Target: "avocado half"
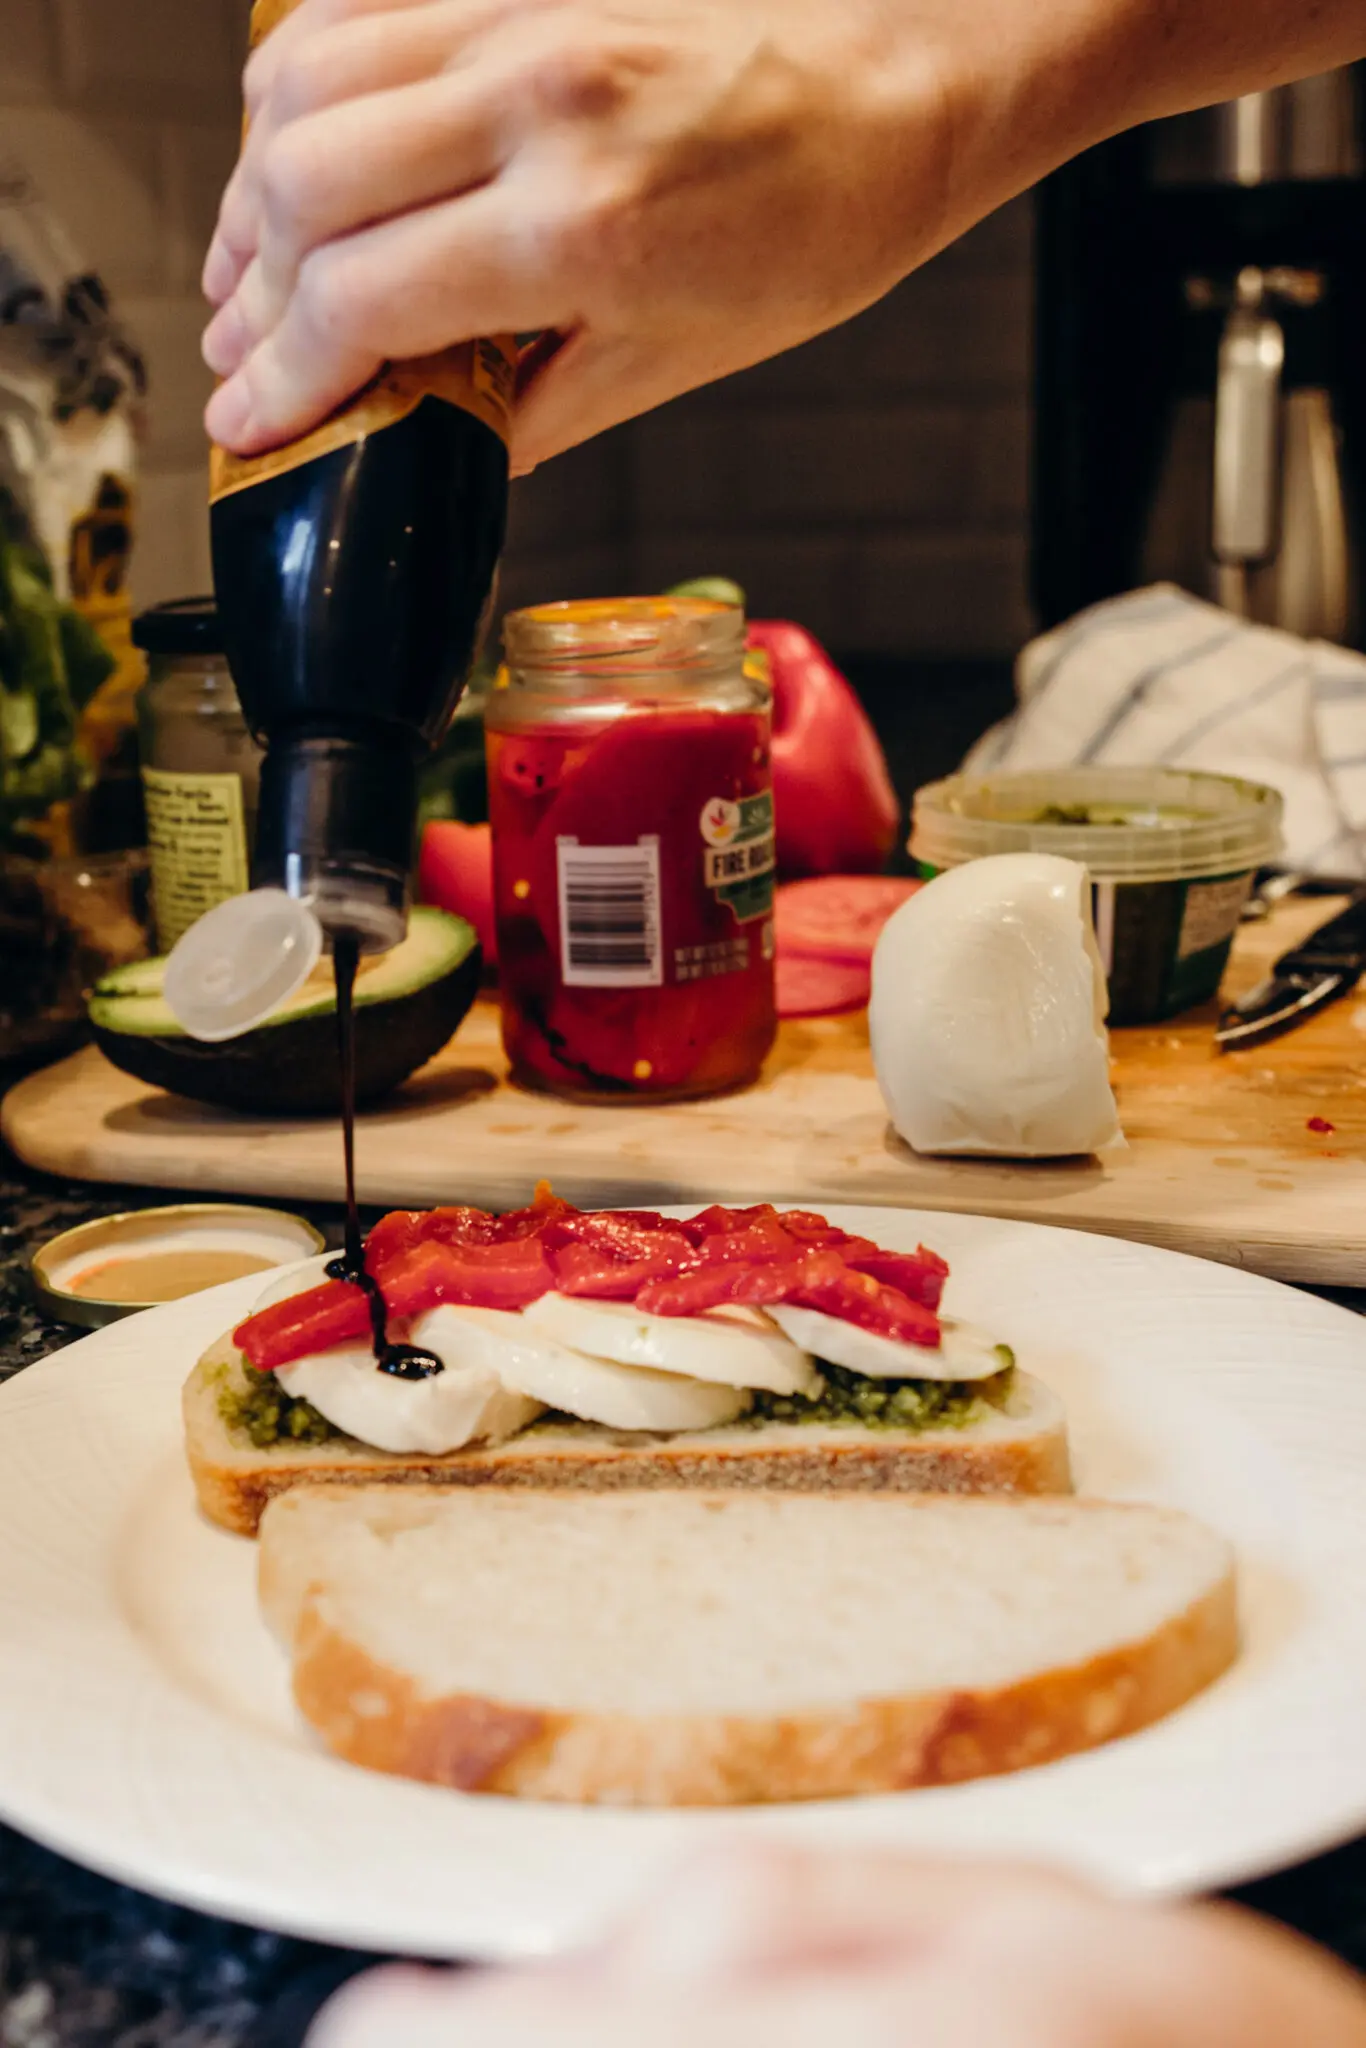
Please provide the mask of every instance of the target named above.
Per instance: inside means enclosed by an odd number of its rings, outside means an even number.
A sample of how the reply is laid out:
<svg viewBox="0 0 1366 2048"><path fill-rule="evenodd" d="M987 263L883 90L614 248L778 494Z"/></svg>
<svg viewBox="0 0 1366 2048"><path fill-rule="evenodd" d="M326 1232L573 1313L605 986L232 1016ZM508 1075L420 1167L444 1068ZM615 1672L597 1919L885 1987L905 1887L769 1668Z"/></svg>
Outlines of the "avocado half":
<svg viewBox="0 0 1366 2048"><path fill-rule="evenodd" d="M209 1104L264 1115L336 1114L341 1102L335 995L330 958L323 961L296 994L264 1023L233 1040L213 1045L193 1039L180 1027L163 997L164 957L115 969L98 983L87 1007L95 1041L113 1065L156 1087ZM480 952L474 930L464 919L432 908L413 908L405 941L385 954L362 959L355 990L356 1094L360 1104L393 1090L443 1047L464 1019L480 986Z"/></svg>

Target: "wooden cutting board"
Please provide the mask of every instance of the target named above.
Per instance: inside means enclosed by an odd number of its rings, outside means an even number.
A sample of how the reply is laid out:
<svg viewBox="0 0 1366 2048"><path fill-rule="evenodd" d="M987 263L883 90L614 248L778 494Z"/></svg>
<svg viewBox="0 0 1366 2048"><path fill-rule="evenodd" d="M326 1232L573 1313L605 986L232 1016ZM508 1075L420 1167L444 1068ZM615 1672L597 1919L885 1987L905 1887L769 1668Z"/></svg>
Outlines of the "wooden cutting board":
<svg viewBox="0 0 1366 2048"><path fill-rule="evenodd" d="M1366 1286L1366 983L1360 1000L1349 997L1291 1035L1253 1052L1220 1056L1212 1050L1212 1010L1156 1028L1114 1033L1115 1077L1128 1149L1100 1159L1024 1164L930 1160L913 1154L890 1130L873 1077L863 1016L787 1024L761 1085L734 1097L662 1108L583 1106L522 1093L506 1084L493 1005L480 1003L447 1049L384 1107L358 1120L359 1195L368 1205L409 1206L460 1200L498 1207L524 1203L538 1176L581 1205L703 1200L874 1203L993 1214L1106 1232L1197 1253L1283 1279ZM258 1196L338 1200L342 1193L341 1143L332 1121L256 1121L165 1095L120 1073L90 1048L18 1084L0 1106L0 1128L21 1159L61 1176ZM1292 904L1241 934L1228 988L1249 988L1277 955L1337 907L1322 900Z"/></svg>

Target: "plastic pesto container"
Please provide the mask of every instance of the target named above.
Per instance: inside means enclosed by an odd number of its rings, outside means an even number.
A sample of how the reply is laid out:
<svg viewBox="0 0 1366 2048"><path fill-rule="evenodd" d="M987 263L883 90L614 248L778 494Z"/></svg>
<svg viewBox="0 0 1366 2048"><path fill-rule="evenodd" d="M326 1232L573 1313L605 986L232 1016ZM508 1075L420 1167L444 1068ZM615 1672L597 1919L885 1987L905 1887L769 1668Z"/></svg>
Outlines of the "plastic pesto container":
<svg viewBox="0 0 1366 2048"><path fill-rule="evenodd" d="M958 776L924 787L915 797L910 852L924 877L984 856L1025 850L1059 855L1086 865L1092 878L1095 931L1109 980L1111 1024L1149 1024L1195 1007L1215 997L1254 873L1277 858L1281 849L1282 797L1266 785L1231 777L1172 769L1095 767Z"/></svg>

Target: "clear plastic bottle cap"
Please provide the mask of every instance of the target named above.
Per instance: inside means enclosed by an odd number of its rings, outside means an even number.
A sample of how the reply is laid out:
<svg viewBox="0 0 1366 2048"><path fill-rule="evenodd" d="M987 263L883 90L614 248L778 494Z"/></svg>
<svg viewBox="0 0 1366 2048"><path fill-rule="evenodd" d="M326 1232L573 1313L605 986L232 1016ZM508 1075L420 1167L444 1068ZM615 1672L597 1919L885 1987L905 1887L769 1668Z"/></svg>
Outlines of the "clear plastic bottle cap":
<svg viewBox="0 0 1366 2048"><path fill-rule="evenodd" d="M299 989L322 955L323 928L308 905L276 888L263 888L225 900L194 923L177 942L167 961L162 994L172 1013L190 1036L212 1044L234 1038L263 1022Z"/></svg>

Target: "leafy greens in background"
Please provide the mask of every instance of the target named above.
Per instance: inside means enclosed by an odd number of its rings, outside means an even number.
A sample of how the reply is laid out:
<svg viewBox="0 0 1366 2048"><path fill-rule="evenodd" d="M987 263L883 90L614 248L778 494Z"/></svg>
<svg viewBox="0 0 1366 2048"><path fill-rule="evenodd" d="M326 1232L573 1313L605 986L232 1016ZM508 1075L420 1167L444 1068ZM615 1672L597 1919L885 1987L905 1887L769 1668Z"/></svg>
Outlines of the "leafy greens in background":
<svg viewBox="0 0 1366 2048"><path fill-rule="evenodd" d="M55 594L51 569L13 497L0 488L0 848L22 838L24 822L41 818L53 804L88 788L92 773L76 742L77 717L116 664L94 629Z"/></svg>

